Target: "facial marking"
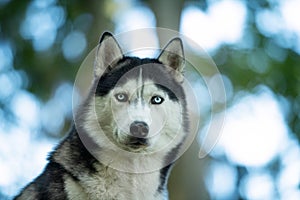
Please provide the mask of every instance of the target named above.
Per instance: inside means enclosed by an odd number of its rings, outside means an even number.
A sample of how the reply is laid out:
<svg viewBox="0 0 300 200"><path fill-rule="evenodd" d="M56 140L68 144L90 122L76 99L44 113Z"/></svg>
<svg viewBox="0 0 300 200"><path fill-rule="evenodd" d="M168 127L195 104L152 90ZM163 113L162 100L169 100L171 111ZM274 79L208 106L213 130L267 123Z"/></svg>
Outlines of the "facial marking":
<svg viewBox="0 0 300 200"><path fill-rule="evenodd" d="M143 72L142 68L139 68L139 75L137 79L137 84L136 88L133 88L136 90L137 94L137 99L141 101L143 97L143 89L144 85L143 81L144 83L143 78Z"/></svg>
<svg viewBox="0 0 300 200"><path fill-rule="evenodd" d="M150 79L147 75L146 69L140 68L136 68L135 70L127 72L130 73L134 73L135 77L131 74L125 75L121 78L119 84L117 83L111 94L111 107L113 114L113 120L115 125L111 125L117 128L114 135L116 141L126 149L132 137L130 130L131 125L135 122L141 122L146 123L149 128L149 132L146 138L148 144L147 148L149 151L157 149L157 145L161 147L171 141L175 136L180 127L181 121L180 117L181 109L180 105L178 103L177 99L172 99L172 96L167 92L169 87L166 86L167 89L158 86L162 84L156 84L155 80ZM126 94L127 98L125 102L123 94ZM116 94L120 94L117 97Z"/></svg>

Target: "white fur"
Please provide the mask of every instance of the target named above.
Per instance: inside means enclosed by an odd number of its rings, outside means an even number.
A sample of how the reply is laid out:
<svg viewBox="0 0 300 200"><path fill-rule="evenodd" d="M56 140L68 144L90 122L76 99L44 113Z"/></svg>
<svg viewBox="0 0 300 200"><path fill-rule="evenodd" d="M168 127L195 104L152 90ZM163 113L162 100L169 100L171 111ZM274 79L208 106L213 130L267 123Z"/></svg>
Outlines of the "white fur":
<svg viewBox="0 0 300 200"><path fill-rule="evenodd" d="M150 133L149 131L150 146L145 149L142 149L141 152L152 153L164 148L168 145L171 149L178 143L183 140L185 134L182 128L182 109L180 103L171 101L165 93L149 81L144 83L144 91L143 97L144 104L140 103L129 103L119 102L115 99L114 94L121 92L126 92L130 98L131 102L134 102L138 95L136 90L130 91L130 89L137 87L137 81L131 80L121 87L117 87L106 96L108 97L97 97L91 100L90 105L85 124L86 129L99 144L101 147L105 145L105 148L112 149L119 152L120 148L115 146L110 140L114 140L120 143L121 147L126 140L126 138L129 134L129 125L135 121L144 121L149 125ZM150 100L153 95L161 95L166 100L160 105L150 105ZM174 145L169 145L173 141ZM141 103L142 100L137 100ZM112 133L117 132L117 135Z"/></svg>
<svg viewBox="0 0 300 200"><path fill-rule="evenodd" d="M129 81L120 88L116 88L104 97L92 97L89 108L86 114L87 118L84 124L84 128L102 149L94 154L104 166L102 165L97 166L98 174L94 176L87 175L79 178L87 185L83 188L90 199L96 199L101 197L105 199L144 199L142 200L165 199L165 195L159 195L157 191L160 181L160 175L159 170L164 167L165 162L165 158L170 151L183 140L185 132L182 129L182 109L179 103L171 101L166 94L149 81L144 83L143 101L146 101L144 105L140 104L132 105L129 103L123 104L115 100L114 93L128 91L137 86L137 81ZM126 139L128 128L123 128L130 125L135 120L142 120L149 123L150 131L150 146L136 151L122 148L122 144ZM166 100L160 105L150 105L149 102L152 95L161 95ZM138 98L136 91L130 93L130 99ZM132 112L137 112L138 114L132 116ZM114 144L112 140L116 141L119 145ZM70 186L75 187L70 182L68 179ZM117 130L117 134L112 133ZM136 110L132 107L136 106Z"/></svg>
<svg viewBox="0 0 300 200"><path fill-rule="evenodd" d="M142 174L135 174L123 172L118 171L109 167L105 167L100 164L97 168L98 171L97 175L91 175L87 174L84 176L80 177L80 182L78 184L70 178L67 178L68 197L71 199L89 199L93 200L104 199L120 199L125 200L130 199L135 200L156 200L154 199L160 200L165 198L164 195L157 194L157 187L159 183L159 172L146 173ZM78 185L83 182L85 184Z"/></svg>
<svg viewBox="0 0 300 200"><path fill-rule="evenodd" d="M68 199L71 200L79 200L88 199L88 195L85 192L83 188L78 182L73 180L73 178L67 175L65 175L64 178L65 187L65 191L67 192Z"/></svg>

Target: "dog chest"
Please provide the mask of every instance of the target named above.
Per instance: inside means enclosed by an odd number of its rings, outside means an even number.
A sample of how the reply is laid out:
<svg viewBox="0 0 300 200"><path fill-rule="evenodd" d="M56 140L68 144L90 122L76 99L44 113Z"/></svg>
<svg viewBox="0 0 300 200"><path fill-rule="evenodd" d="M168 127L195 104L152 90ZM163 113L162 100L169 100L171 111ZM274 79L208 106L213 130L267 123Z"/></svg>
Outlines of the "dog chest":
<svg viewBox="0 0 300 200"><path fill-rule="evenodd" d="M80 182L76 181L69 177L65 179L65 188L68 195L71 199L106 199L125 200L129 199L136 200L144 199L142 200L159 200L164 199L163 194L158 193L158 187L160 183L159 172L155 172L142 174L137 174L121 172L110 168L102 167L98 169L98 173L93 175L89 174L80 178Z"/></svg>

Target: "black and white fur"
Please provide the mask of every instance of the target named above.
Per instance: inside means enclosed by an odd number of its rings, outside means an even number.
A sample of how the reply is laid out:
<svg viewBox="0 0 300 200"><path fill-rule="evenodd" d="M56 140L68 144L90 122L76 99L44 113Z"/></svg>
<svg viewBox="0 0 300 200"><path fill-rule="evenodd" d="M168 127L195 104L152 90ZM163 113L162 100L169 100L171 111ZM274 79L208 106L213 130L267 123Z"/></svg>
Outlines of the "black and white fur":
<svg viewBox="0 0 300 200"><path fill-rule="evenodd" d="M94 78L89 95L79 108L74 119L74 124L66 138L58 145L48 158L49 162L41 175L25 187L15 199L21 200L46 199L65 199L80 200L84 199L145 200L157 200L168 199L167 186L167 181L170 169L188 133L188 121L185 94L181 85L183 81L182 73L184 65L184 57L181 39L177 38L171 40L156 59L131 57L124 56L116 40L110 33L106 32L102 35L96 56L94 67Z"/></svg>

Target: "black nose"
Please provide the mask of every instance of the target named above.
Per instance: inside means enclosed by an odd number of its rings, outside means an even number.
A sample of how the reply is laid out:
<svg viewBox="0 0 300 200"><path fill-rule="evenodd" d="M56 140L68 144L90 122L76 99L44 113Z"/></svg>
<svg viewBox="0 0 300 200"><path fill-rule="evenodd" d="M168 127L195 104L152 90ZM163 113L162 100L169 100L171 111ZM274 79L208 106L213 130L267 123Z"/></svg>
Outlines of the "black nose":
<svg viewBox="0 0 300 200"><path fill-rule="evenodd" d="M149 131L149 129L148 125L144 122L138 121L133 122L130 126L130 134L131 132L132 136L142 138L147 136Z"/></svg>

